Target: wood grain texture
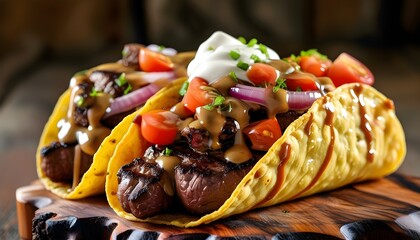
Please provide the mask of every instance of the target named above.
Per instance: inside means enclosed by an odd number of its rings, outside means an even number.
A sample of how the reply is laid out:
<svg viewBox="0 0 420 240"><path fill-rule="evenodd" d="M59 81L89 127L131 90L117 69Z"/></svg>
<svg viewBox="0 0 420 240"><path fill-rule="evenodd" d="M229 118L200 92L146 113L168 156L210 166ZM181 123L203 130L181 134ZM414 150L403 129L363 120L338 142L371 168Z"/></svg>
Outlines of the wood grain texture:
<svg viewBox="0 0 420 240"><path fill-rule="evenodd" d="M108 205L104 196L99 196L75 201L59 199L35 183L29 187L18 189L17 194L17 207L21 210L18 218L21 237L31 239L66 239L72 236L76 239L209 239L278 239L420 239L420 178L409 177L395 174L386 178L354 185L328 192L266 208L254 210L247 213L220 220L211 224L188 229L128 221L117 216ZM31 227L27 224L31 209L36 209Z"/></svg>

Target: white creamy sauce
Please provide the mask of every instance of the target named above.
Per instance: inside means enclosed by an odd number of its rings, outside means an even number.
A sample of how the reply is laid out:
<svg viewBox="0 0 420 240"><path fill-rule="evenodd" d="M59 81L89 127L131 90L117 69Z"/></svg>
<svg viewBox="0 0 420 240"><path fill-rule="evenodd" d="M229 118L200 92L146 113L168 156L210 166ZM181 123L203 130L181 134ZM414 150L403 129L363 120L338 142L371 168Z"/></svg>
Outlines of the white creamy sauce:
<svg viewBox="0 0 420 240"><path fill-rule="evenodd" d="M237 39L221 31L218 31L213 34L206 41L202 43L198 49L195 57L189 65L187 70L190 82L195 77L199 77L205 79L211 84L220 78L225 76L234 71L238 79L250 82L246 75L246 71L237 66L238 62L241 61L251 66L255 61L250 57L255 54L263 63L271 59L279 59L278 54L273 50L267 47L267 57L260 49L260 45L256 44L251 47L244 44ZM240 54L240 57L236 60L231 57L230 52L234 51Z"/></svg>

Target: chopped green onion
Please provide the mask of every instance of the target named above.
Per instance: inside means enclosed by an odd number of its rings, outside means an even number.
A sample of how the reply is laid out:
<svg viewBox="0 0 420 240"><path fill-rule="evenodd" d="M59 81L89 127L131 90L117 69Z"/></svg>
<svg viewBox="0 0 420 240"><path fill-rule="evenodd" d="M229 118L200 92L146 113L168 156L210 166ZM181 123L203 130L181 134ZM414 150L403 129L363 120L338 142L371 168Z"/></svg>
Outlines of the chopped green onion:
<svg viewBox="0 0 420 240"><path fill-rule="evenodd" d="M276 85L273 89L273 92L276 93L279 89L283 89L287 90L286 79L282 78L278 78L276 81Z"/></svg>
<svg viewBox="0 0 420 240"><path fill-rule="evenodd" d="M182 96L184 96L186 94L189 84L189 83L190 82L186 81L182 84L181 88L178 93Z"/></svg>
<svg viewBox="0 0 420 240"><path fill-rule="evenodd" d="M258 40L254 38L253 38L248 42L247 46L249 47L253 47L254 45L258 43Z"/></svg>
<svg viewBox="0 0 420 240"><path fill-rule="evenodd" d="M248 69L249 66L250 65L242 61L240 61L237 63L237 67L245 71Z"/></svg>
<svg viewBox="0 0 420 240"><path fill-rule="evenodd" d="M238 60L240 57L240 53L236 51L232 50L229 52L230 57L235 60Z"/></svg>
<svg viewBox="0 0 420 240"><path fill-rule="evenodd" d="M118 77L119 78L115 80L116 84L120 87L126 84L127 82L126 78L125 77L125 73L120 73L122 74Z"/></svg>
<svg viewBox="0 0 420 240"><path fill-rule="evenodd" d="M260 57L254 54L253 54L249 57L253 60L254 60L255 64L256 63L262 62L261 61Z"/></svg>
<svg viewBox="0 0 420 240"><path fill-rule="evenodd" d="M320 59L325 60L329 58L327 56L320 53L319 53L317 49L310 49L306 51L301 51L300 54L300 56L318 56Z"/></svg>
<svg viewBox="0 0 420 240"><path fill-rule="evenodd" d="M84 98L80 96L77 100L76 103L77 106L80 107L84 104L85 100Z"/></svg>
<svg viewBox="0 0 420 240"><path fill-rule="evenodd" d="M158 51L161 51L165 49L165 46L161 45L160 45L158 49Z"/></svg>
<svg viewBox="0 0 420 240"><path fill-rule="evenodd" d="M210 46L206 49L210 51L212 51L216 49L212 46Z"/></svg>
<svg viewBox="0 0 420 240"><path fill-rule="evenodd" d="M296 89L296 92L302 92L302 89L299 85Z"/></svg>
<svg viewBox="0 0 420 240"><path fill-rule="evenodd" d="M123 48L122 52L121 53L123 58L127 56L129 52L128 49L129 48Z"/></svg>
<svg viewBox="0 0 420 240"><path fill-rule="evenodd" d="M167 147L166 147L163 153L165 156L170 156L172 154L173 150Z"/></svg>
<svg viewBox="0 0 420 240"><path fill-rule="evenodd" d="M267 48L264 44L260 43L259 45L259 49L265 56L266 54L267 59L269 56L267 49Z"/></svg>
<svg viewBox="0 0 420 240"><path fill-rule="evenodd" d="M96 88L93 87L89 95L92 97L96 97L98 94L99 93L96 89Z"/></svg>
<svg viewBox="0 0 420 240"><path fill-rule="evenodd" d="M128 84L128 86L124 91L124 95L128 94L132 89L132 88L131 84Z"/></svg>
<svg viewBox="0 0 420 240"><path fill-rule="evenodd" d="M232 70L229 74L229 77L235 81L236 82L238 82L238 80L235 72L233 71Z"/></svg>
<svg viewBox="0 0 420 240"><path fill-rule="evenodd" d="M247 41L246 40L244 37L240 36L239 38L238 36L238 39L241 43L246 44Z"/></svg>

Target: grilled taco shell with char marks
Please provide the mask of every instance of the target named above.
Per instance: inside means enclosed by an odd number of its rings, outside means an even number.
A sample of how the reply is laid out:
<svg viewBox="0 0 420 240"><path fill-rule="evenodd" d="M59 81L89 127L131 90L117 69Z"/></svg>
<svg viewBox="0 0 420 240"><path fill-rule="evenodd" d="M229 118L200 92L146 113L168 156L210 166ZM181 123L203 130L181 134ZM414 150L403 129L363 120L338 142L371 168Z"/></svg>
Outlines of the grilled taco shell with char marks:
<svg viewBox="0 0 420 240"><path fill-rule="evenodd" d="M195 216L187 214L162 214L143 220L138 219L122 209L117 197L118 181L116 175L121 166L127 164L137 157L142 155L146 148L146 142L140 135L140 130L138 124L132 124L128 127L123 123L118 126L123 131L128 128L127 132L116 148L108 166L108 172L106 184L106 192L109 204L119 216L135 221L143 221L185 227L191 227L207 223L256 208L269 206L290 200L338 188L345 185L370 179L380 178L390 174L396 170L402 162L406 152L406 147L404 133L401 125L395 114L393 102L373 88L367 85L355 84L345 84L315 101L308 111L289 125L281 138L276 141L266 154L262 157L242 180L230 196L218 210L203 216ZM150 99L145 106L136 113L141 114L156 109L168 109L179 101L178 91L183 83L180 79L173 88L168 88Z"/></svg>

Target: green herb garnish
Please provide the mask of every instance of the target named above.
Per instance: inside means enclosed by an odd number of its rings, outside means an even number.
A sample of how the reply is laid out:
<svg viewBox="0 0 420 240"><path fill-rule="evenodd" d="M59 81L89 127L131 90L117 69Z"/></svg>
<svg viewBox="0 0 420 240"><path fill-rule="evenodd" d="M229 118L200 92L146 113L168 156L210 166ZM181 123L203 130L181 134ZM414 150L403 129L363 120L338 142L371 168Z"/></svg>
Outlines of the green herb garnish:
<svg viewBox="0 0 420 240"><path fill-rule="evenodd" d="M115 81L118 86L121 87L127 83L126 76L125 78L125 73L121 73L120 75Z"/></svg>
<svg viewBox="0 0 420 240"><path fill-rule="evenodd" d="M246 63L240 60L237 64L237 67L245 71L249 68L249 64Z"/></svg>
<svg viewBox="0 0 420 240"><path fill-rule="evenodd" d="M318 56L321 60L325 60L329 58L327 56L320 53L319 53L317 49L310 49L305 51L300 51L300 55L301 57L304 56Z"/></svg>
<svg viewBox="0 0 420 240"><path fill-rule="evenodd" d="M273 87L273 92L276 93L279 89L283 89L287 90L286 79L282 78L278 78L276 81L276 84L274 88Z"/></svg>
<svg viewBox="0 0 420 240"><path fill-rule="evenodd" d="M259 56L258 56L254 54L253 53L250 57L253 61L254 59L254 63L257 63L262 62Z"/></svg>
<svg viewBox="0 0 420 240"><path fill-rule="evenodd" d="M259 49L268 59L269 55L267 49L267 48L264 44L260 43L259 45Z"/></svg>
<svg viewBox="0 0 420 240"><path fill-rule="evenodd" d="M167 146L163 152L164 155L166 156L170 156L172 154L173 150L168 148Z"/></svg>
<svg viewBox="0 0 420 240"><path fill-rule="evenodd" d="M158 49L159 52L163 51L165 48L165 46L161 45L160 45Z"/></svg>
<svg viewBox="0 0 420 240"><path fill-rule="evenodd" d="M232 71L228 74L229 76L229 77L235 81L237 84L238 80L238 79L235 72L233 71Z"/></svg>
<svg viewBox="0 0 420 240"><path fill-rule="evenodd" d="M89 96L94 97L96 97L97 96L99 92L97 91L95 87L93 87L89 95Z"/></svg>
<svg viewBox="0 0 420 240"><path fill-rule="evenodd" d="M296 92L302 92L302 89L299 85L296 89Z"/></svg>
<svg viewBox="0 0 420 240"><path fill-rule="evenodd" d="M76 102L76 104L78 107L82 107L83 103L84 105L85 99L83 97L79 97Z"/></svg>
<svg viewBox="0 0 420 240"><path fill-rule="evenodd" d="M210 46L206 49L210 51L212 51L216 49L212 46Z"/></svg>
<svg viewBox="0 0 420 240"><path fill-rule="evenodd" d="M239 37L238 38L238 39L241 43L246 44L247 42L245 38L241 36Z"/></svg>
<svg viewBox="0 0 420 240"><path fill-rule="evenodd" d="M132 89L131 83L130 85L129 83L127 87L124 91L124 95L128 94Z"/></svg>
<svg viewBox="0 0 420 240"><path fill-rule="evenodd" d="M230 57L235 60L238 60L240 57L240 53L236 51L232 50L229 52Z"/></svg>
<svg viewBox="0 0 420 240"><path fill-rule="evenodd" d="M207 110L212 111L214 108L219 107L223 107L223 104L225 100L225 97L221 95L217 95L213 100L213 102L202 107L205 108Z"/></svg>
<svg viewBox="0 0 420 240"><path fill-rule="evenodd" d="M253 38L248 42L247 46L249 47L253 47L254 45L258 43L258 40L254 38Z"/></svg>
<svg viewBox="0 0 420 240"><path fill-rule="evenodd" d="M181 88L178 93L179 93L180 96L184 96L186 94L189 84L189 83L190 82L186 81L182 84Z"/></svg>

